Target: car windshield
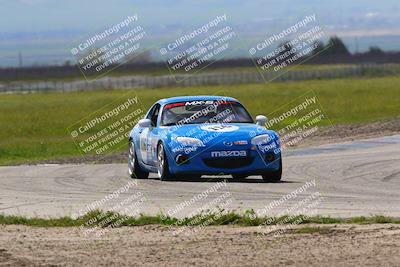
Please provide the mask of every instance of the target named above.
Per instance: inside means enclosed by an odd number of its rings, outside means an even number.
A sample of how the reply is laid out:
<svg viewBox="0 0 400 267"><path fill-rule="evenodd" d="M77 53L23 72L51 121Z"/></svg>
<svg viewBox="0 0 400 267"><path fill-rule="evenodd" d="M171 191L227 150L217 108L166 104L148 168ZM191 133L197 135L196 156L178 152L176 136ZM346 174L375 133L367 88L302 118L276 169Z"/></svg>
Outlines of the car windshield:
<svg viewBox="0 0 400 267"><path fill-rule="evenodd" d="M175 125L209 123L254 123L251 117L244 107L239 103L235 101L217 100L197 100L195 101L179 102L165 105L163 109L161 120L161 125L166 126Z"/></svg>

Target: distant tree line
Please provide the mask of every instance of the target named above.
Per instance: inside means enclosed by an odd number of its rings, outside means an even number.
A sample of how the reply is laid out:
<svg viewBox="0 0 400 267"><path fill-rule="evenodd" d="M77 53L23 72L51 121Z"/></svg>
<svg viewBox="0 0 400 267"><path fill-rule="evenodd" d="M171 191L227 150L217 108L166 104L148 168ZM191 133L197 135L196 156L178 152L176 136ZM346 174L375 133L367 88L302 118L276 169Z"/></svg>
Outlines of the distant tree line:
<svg viewBox="0 0 400 267"><path fill-rule="evenodd" d="M387 54L392 54L389 52L385 52L377 46L371 46L368 51L361 53L357 53L351 54L349 50L344 43L340 38L336 36L331 36L325 45L322 41L314 42L313 46L316 48L309 54L305 56L305 58L310 57L308 58L312 58L318 55L322 59L332 57L342 57L342 58L355 56L357 55L366 56L370 55L375 56L379 55L380 56ZM279 53L277 57L283 54L292 50L292 46L290 41L286 41L279 45L285 49Z"/></svg>
<svg viewBox="0 0 400 267"><path fill-rule="evenodd" d="M344 43L340 38L336 36L331 36L326 45L324 45L321 41L315 53L322 52L320 51L326 50L326 54L329 55L343 55L347 56L351 55L351 54L348 49ZM368 51L367 51L363 53L358 53L357 51L357 54L362 54L369 55L367 54L376 55L381 55L385 53L383 50L376 46L371 46Z"/></svg>

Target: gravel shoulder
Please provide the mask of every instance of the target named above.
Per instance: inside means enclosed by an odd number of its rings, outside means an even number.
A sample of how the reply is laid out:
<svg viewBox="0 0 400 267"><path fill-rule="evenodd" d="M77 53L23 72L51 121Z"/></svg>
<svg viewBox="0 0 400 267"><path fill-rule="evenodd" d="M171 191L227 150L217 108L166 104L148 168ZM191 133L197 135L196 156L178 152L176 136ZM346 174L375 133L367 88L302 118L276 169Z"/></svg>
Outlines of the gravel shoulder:
<svg viewBox="0 0 400 267"><path fill-rule="evenodd" d="M282 225L277 228L261 227L217 226L197 228L197 232L187 235L183 233L175 236L167 226L155 226L125 227L112 229L103 236L89 242L78 228L41 228L16 225L0 226L0 266L161 266L187 266L191 265L202 266L285 266L289 265L304 266L400 266L399 241L400 225L390 224L376 224L374 225L298 225L289 230Z"/></svg>
<svg viewBox="0 0 400 267"><path fill-rule="evenodd" d="M334 143L351 141L371 138L378 137L394 135L400 133L400 119L396 119L394 120L382 121L365 124L338 125L326 128L322 128L310 137L305 139L294 147L306 147Z"/></svg>

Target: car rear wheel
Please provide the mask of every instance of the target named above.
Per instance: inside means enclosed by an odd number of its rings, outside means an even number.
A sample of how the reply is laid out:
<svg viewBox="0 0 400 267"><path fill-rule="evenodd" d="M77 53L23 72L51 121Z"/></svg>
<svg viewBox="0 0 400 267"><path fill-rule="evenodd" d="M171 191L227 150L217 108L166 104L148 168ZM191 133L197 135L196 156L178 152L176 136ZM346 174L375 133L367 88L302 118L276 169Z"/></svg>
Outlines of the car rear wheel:
<svg viewBox="0 0 400 267"><path fill-rule="evenodd" d="M282 160L280 157L279 162L279 164L280 166L278 170L269 172L262 175L263 180L267 182L271 182L275 183L280 181L282 176Z"/></svg>
<svg viewBox="0 0 400 267"><path fill-rule="evenodd" d="M128 172L131 178L144 179L148 178L149 174L149 173L143 170L140 166L137 159L133 141L129 141L128 161Z"/></svg>
<svg viewBox="0 0 400 267"><path fill-rule="evenodd" d="M166 153L164 149L163 143L160 142L157 149L157 168L158 176L162 182L163 181L169 180L172 178L170 173L169 171L169 167L167 158Z"/></svg>

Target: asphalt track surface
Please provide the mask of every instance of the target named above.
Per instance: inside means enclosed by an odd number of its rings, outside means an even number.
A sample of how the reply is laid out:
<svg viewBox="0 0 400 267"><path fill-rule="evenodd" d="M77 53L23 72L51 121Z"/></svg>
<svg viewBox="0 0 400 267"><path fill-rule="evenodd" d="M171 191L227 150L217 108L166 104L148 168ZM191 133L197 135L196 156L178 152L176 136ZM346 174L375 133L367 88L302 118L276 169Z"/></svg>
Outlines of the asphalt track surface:
<svg viewBox="0 0 400 267"><path fill-rule="evenodd" d="M126 164L55 165L8 166L0 167L0 213L8 215L17 215L43 217L55 217L75 215L86 210L87 205L104 199L117 190L122 188L132 181L137 181L137 185L131 186L126 191L108 198L98 207L105 210L118 206L128 208L128 213L137 212L152 215L162 212L175 217L183 217L204 208L217 206L231 210L241 211L253 209L260 215L278 215L283 212L293 214L300 211L310 215L318 214L339 217L382 215L400 217L400 135L286 151L283 160L284 169L282 183L263 183L261 177L250 177L242 182L233 182L228 176L215 178L205 177L195 180L185 179L177 181L161 182L153 174L147 180L132 180L127 176Z"/></svg>

